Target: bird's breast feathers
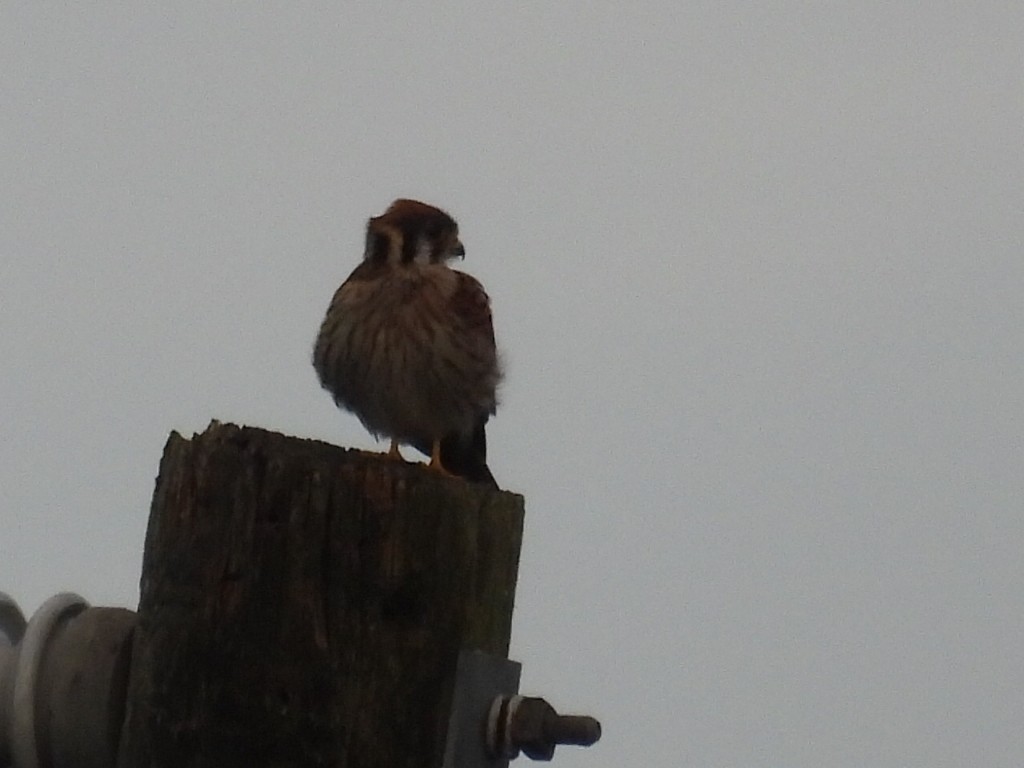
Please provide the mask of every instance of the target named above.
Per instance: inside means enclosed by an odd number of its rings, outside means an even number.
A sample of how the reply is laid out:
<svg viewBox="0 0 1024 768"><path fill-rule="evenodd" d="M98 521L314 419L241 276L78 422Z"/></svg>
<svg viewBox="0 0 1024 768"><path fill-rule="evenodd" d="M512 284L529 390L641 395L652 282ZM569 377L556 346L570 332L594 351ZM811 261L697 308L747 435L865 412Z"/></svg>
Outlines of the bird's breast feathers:
<svg viewBox="0 0 1024 768"><path fill-rule="evenodd" d="M478 280L442 265L410 265L356 271L337 291L318 344L317 363L323 381L329 381L339 403L357 412L372 431L388 433L383 423L392 418L399 433L409 432L413 423L444 422L465 432L480 415L495 412L496 389L501 377L496 351L488 298Z"/></svg>
<svg viewBox="0 0 1024 768"><path fill-rule="evenodd" d="M469 334L487 331L493 344L489 299L480 283L469 275L438 264L414 264L396 268L387 267L362 273L357 269L339 289L333 303L352 325L361 325L366 322L409 327L430 323L450 328L454 333Z"/></svg>

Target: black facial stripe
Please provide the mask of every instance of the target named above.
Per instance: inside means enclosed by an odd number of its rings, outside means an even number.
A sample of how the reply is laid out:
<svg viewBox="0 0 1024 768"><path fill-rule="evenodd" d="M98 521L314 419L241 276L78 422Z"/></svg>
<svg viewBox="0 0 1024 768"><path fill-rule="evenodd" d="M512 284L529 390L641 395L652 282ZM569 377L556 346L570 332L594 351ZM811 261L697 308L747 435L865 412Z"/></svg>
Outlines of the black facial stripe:
<svg viewBox="0 0 1024 768"><path fill-rule="evenodd" d="M412 236L410 232L403 237L402 252L402 263L412 263L416 254L418 236Z"/></svg>
<svg viewBox="0 0 1024 768"><path fill-rule="evenodd" d="M390 246L389 237L383 233L371 230L367 234L367 241L366 246L367 260L380 263L386 262Z"/></svg>

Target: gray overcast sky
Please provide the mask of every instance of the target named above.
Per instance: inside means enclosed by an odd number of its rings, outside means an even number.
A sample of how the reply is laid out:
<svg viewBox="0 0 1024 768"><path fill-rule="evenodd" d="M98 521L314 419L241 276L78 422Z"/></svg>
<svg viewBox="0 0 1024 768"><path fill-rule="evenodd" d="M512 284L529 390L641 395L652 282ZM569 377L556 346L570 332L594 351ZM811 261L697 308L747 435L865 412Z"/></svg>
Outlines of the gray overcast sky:
<svg viewBox="0 0 1024 768"><path fill-rule="evenodd" d="M1019 766L1024 764L1024 450L1024 6L1017 2L714 2L328 3L4 4L0 14L0 583L30 611L53 592L72 588L96 604L135 605L149 498L167 431L198 432L214 417L367 448L374 445L354 417L337 412L309 366L311 344L331 293L360 258L364 222L400 195L445 206L460 222L470 271L489 288L507 371L502 406L490 429L492 467L501 484L526 495L527 520L511 656L525 663L524 688L603 719L606 737L595 749L559 751L560 766Z"/></svg>

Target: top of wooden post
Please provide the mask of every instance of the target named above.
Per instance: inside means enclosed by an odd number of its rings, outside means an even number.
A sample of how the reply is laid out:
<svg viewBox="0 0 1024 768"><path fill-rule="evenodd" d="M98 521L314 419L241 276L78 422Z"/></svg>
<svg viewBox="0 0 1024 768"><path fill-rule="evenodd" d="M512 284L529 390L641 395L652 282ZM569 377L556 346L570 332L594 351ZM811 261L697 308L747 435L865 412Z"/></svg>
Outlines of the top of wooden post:
<svg viewBox="0 0 1024 768"><path fill-rule="evenodd" d="M120 766L440 765L458 656L466 648L507 656L523 520L523 499L518 495L440 475L421 466L258 429L215 422L190 440L172 432L160 466L147 534L127 712Z"/></svg>

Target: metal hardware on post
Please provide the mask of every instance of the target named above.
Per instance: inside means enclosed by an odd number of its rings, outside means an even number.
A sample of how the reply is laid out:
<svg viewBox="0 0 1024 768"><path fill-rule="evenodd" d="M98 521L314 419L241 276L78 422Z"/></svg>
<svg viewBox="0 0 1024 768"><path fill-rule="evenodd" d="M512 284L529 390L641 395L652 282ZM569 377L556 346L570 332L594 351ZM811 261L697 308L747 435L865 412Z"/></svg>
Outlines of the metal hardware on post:
<svg viewBox="0 0 1024 768"><path fill-rule="evenodd" d="M534 760L550 760L557 744L591 745L601 737L600 723L590 716L561 716L542 698L517 695L521 666L516 662L475 651L463 651L459 657L443 768L507 768L509 761L522 753Z"/></svg>
<svg viewBox="0 0 1024 768"><path fill-rule="evenodd" d="M486 717L490 703L496 696L516 693L519 685L521 666L516 662L481 652L464 650L459 655L447 736L443 768L507 768L508 759L494 759L488 754L485 741Z"/></svg>
<svg viewBox="0 0 1024 768"><path fill-rule="evenodd" d="M590 716L559 715L547 701L538 697L516 696L498 696L492 702L488 716L486 739L490 754L511 759L517 756L520 751L533 760L548 761L552 759L555 748L558 744L589 746L597 742L601 735L600 723Z"/></svg>

